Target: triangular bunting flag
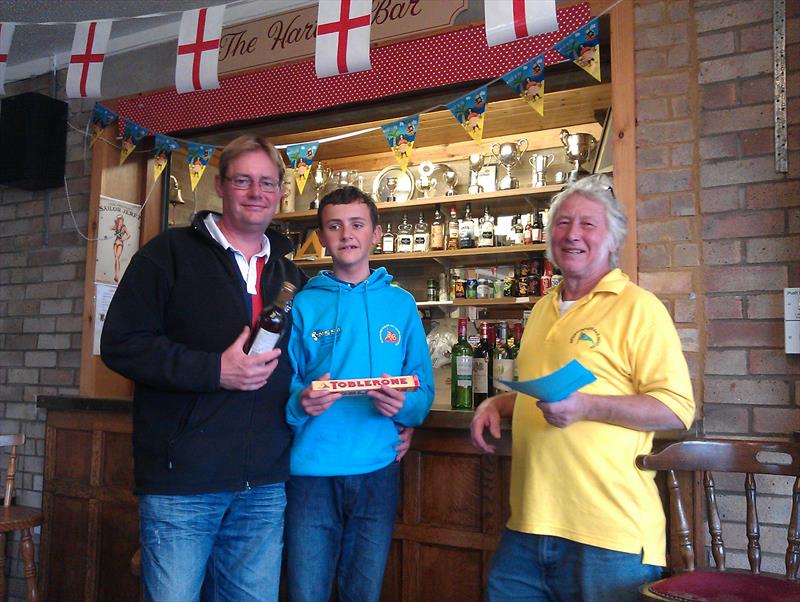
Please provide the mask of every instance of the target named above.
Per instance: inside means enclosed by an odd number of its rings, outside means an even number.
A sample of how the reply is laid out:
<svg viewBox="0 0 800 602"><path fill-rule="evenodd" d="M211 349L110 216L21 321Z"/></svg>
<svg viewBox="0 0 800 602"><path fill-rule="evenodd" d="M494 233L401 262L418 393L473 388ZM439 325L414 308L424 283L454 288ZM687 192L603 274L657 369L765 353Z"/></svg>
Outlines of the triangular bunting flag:
<svg viewBox="0 0 800 602"><path fill-rule="evenodd" d="M155 134L154 147L155 156L154 159L154 168L153 177L154 181L158 179L166 166L171 153L180 147L177 141L161 134Z"/></svg>
<svg viewBox="0 0 800 602"><path fill-rule="evenodd" d="M194 191L201 178L212 155L216 146L193 143L186 143L187 153L187 160L189 171L192 191Z"/></svg>
<svg viewBox="0 0 800 602"><path fill-rule="evenodd" d="M99 103L96 103L94 107L92 118L92 130L89 145L91 148L107 127L116 121L117 117L117 114Z"/></svg>
<svg viewBox="0 0 800 602"><path fill-rule="evenodd" d="M597 80L601 82L600 65L599 28L598 19L594 18L585 25L562 40L556 43L554 47L558 52L582 68Z"/></svg>
<svg viewBox="0 0 800 602"><path fill-rule="evenodd" d="M447 107L470 136L479 143L481 141L488 94L487 86L483 86L477 90L469 93L446 105Z"/></svg>
<svg viewBox="0 0 800 602"><path fill-rule="evenodd" d="M218 74L218 64L220 41L225 5L185 11L182 16L180 25L176 65L176 88L179 94L204 89L214 89L219 87Z"/></svg>
<svg viewBox="0 0 800 602"><path fill-rule="evenodd" d="M416 115L381 126L381 127L389 145L394 154L397 161L402 170L406 172L409 161L411 152L413 148L419 121L419 115Z"/></svg>
<svg viewBox="0 0 800 602"><path fill-rule="evenodd" d="M4 86L6 65L15 27L14 23L4 23L0 22L0 96L5 94Z"/></svg>
<svg viewBox="0 0 800 602"><path fill-rule="evenodd" d="M124 130L122 141L120 157L120 165L125 161L139 143L149 132L147 129L129 120L126 120Z"/></svg>
<svg viewBox="0 0 800 602"><path fill-rule="evenodd" d="M101 20L77 23L73 40L72 51L67 74L66 89L67 96L71 98L88 97L100 97L102 70L112 24L112 20Z"/></svg>
<svg viewBox="0 0 800 602"><path fill-rule="evenodd" d="M489 47L524 38L558 30L556 14L555 0L484 0L485 24L487 43Z"/></svg>
<svg viewBox="0 0 800 602"><path fill-rule="evenodd" d="M318 2L318 10L315 61L316 73L318 78L333 76L345 73L365 71L371 68L369 52L370 40L370 29L372 0L327 0Z"/></svg>
<svg viewBox="0 0 800 602"><path fill-rule="evenodd" d="M311 169L319 144L315 142L287 146L286 151L288 157L290 161L291 167L294 171L299 193L302 194L304 189L305 184L310 174Z"/></svg>
<svg viewBox="0 0 800 602"><path fill-rule="evenodd" d="M502 78L512 89L536 111L543 116L544 78L544 56L543 54L503 75Z"/></svg>

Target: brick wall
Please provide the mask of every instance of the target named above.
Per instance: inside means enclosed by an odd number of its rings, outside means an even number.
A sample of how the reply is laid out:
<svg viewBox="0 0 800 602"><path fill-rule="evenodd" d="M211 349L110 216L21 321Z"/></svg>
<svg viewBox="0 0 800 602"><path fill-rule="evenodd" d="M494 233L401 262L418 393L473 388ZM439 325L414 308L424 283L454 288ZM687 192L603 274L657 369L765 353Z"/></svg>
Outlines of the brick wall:
<svg viewBox="0 0 800 602"><path fill-rule="evenodd" d="M73 225L63 187L47 191L32 192L0 187L0 433L24 432L27 438L24 448L18 451L17 498L20 504L41 507L44 457L45 412L37 410L35 402L38 394L78 394L83 297L83 283L86 244ZM85 233L87 217L90 163L84 164L83 133L70 130L68 134L67 167L71 203L79 228ZM63 71L55 82L51 75L5 85L8 96L32 91L63 98ZM19 533L7 544L10 567L9 594L11 599L25 599L25 591L19 547ZM85 126L93 103L70 102L69 121L80 128ZM39 533L34 534L38 552Z"/></svg>
<svg viewBox="0 0 800 602"><path fill-rule="evenodd" d="M704 0L685 1L641 0L636 3L636 37L639 194L637 206L641 284L657 293L673 312L704 409L703 431L706 436L785 437L800 427L800 356L783 353L782 288L800 284L800 2L787 2L788 111L790 122L790 174L777 174L774 169L773 126L772 2ZM759 516L768 524L762 535L765 570L782 572L792 483L787 479L759 479ZM741 476L718 478L722 518L733 538L725 541L739 550L729 555L730 565L745 567L744 500L731 492L743 490Z"/></svg>

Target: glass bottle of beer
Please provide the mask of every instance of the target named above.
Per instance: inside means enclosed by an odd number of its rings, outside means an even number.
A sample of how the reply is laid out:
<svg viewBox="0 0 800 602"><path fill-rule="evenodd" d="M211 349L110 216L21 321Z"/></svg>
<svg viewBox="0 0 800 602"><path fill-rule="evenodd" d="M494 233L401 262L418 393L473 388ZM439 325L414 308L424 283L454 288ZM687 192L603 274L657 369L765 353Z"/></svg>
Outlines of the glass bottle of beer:
<svg viewBox="0 0 800 602"><path fill-rule="evenodd" d="M473 355L473 397L475 408L483 401L494 394L493 379L493 365L494 327L482 321L480 331L480 342Z"/></svg>
<svg viewBox="0 0 800 602"><path fill-rule="evenodd" d="M443 250L445 245L445 227L444 218L440 210L440 205L436 205L434 215L431 223L430 244L430 251L436 251Z"/></svg>
<svg viewBox="0 0 800 602"><path fill-rule="evenodd" d="M472 380L473 372L473 350L467 339L467 318L458 318L458 339L451 351L451 409L468 410L472 409L473 384Z"/></svg>
<svg viewBox="0 0 800 602"><path fill-rule="evenodd" d="M255 325L243 349L249 355L254 355L275 349L283 333L287 316L291 309L291 302L297 289L291 282L285 281L281 284L281 289L275 302L263 308Z"/></svg>

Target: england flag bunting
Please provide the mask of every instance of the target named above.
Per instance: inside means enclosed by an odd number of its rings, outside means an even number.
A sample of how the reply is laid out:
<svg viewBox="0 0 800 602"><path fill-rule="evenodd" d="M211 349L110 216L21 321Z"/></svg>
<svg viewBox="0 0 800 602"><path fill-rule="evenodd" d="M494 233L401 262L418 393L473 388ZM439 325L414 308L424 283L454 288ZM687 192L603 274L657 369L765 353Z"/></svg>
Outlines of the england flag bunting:
<svg viewBox="0 0 800 602"><path fill-rule="evenodd" d="M180 26L176 66L176 88L179 94L204 89L214 89L219 87L218 72L218 60L225 5L217 6L185 11L182 16Z"/></svg>
<svg viewBox="0 0 800 602"><path fill-rule="evenodd" d="M369 53L370 43L371 0L326 0L319 2L317 26L317 36L315 56L316 73L319 78L367 70L371 68Z"/></svg>
<svg viewBox="0 0 800 602"><path fill-rule="evenodd" d="M112 24L112 20L77 22L67 74L66 91L68 97L75 98L100 97L102 71Z"/></svg>
<svg viewBox="0 0 800 602"><path fill-rule="evenodd" d="M15 27L13 23L4 23L0 22L0 96L5 94L4 86L5 76L5 71L10 47L13 36L14 28Z"/></svg>
<svg viewBox="0 0 800 602"><path fill-rule="evenodd" d="M558 30L556 14L555 0L484 0L485 20L485 27L488 47L490 47L516 40Z"/></svg>

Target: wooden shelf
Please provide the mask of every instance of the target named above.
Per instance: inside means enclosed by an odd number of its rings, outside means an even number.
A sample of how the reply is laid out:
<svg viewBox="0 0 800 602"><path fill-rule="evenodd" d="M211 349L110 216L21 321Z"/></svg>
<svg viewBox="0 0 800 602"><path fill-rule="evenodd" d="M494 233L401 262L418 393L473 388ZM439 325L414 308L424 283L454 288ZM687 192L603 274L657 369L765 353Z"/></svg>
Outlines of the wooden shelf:
<svg viewBox="0 0 800 602"><path fill-rule="evenodd" d="M536 188L524 188L469 194L423 198L417 198L402 202L382 202L376 204L380 214L407 212L414 210L420 210L433 209L437 204L442 206L442 213L446 215L448 207L453 205L458 206L468 203L473 203L473 215L479 216L478 207L485 205L492 206L496 204L507 206L509 201L518 201L517 206L521 203L528 203L531 209L539 204L533 201L548 199L561 190L563 185L550 185ZM318 210L305 210L299 211L275 214L275 220L290 222L316 220Z"/></svg>
<svg viewBox="0 0 800 602"><path fill-rule="evenodd" d="M541 298L537 296L528 296L526 297L508 297L483 299L471 298L456 298L455 300L441 301L422 301L416 303L417 307L423 308L436 307L444 310L452 308L465 307L503 307L532 306Z"/></svg>
<svg viewBox="0 0 800 602"><path fill-rule="evenodd" d="M500 261L526 256L532 253L545 251L545 243L536 243L531 245L520 245L497 247L488 247L442 251L437 251L370 255L371 264L412 262L413 263L428 259L433 259L442 263L453 264L466 260L470 261L491 259L498 257ZM332 257L323 257L314 259L294 258L295 263L302 268L309 267L314 268L332 266Z"/></svg>

